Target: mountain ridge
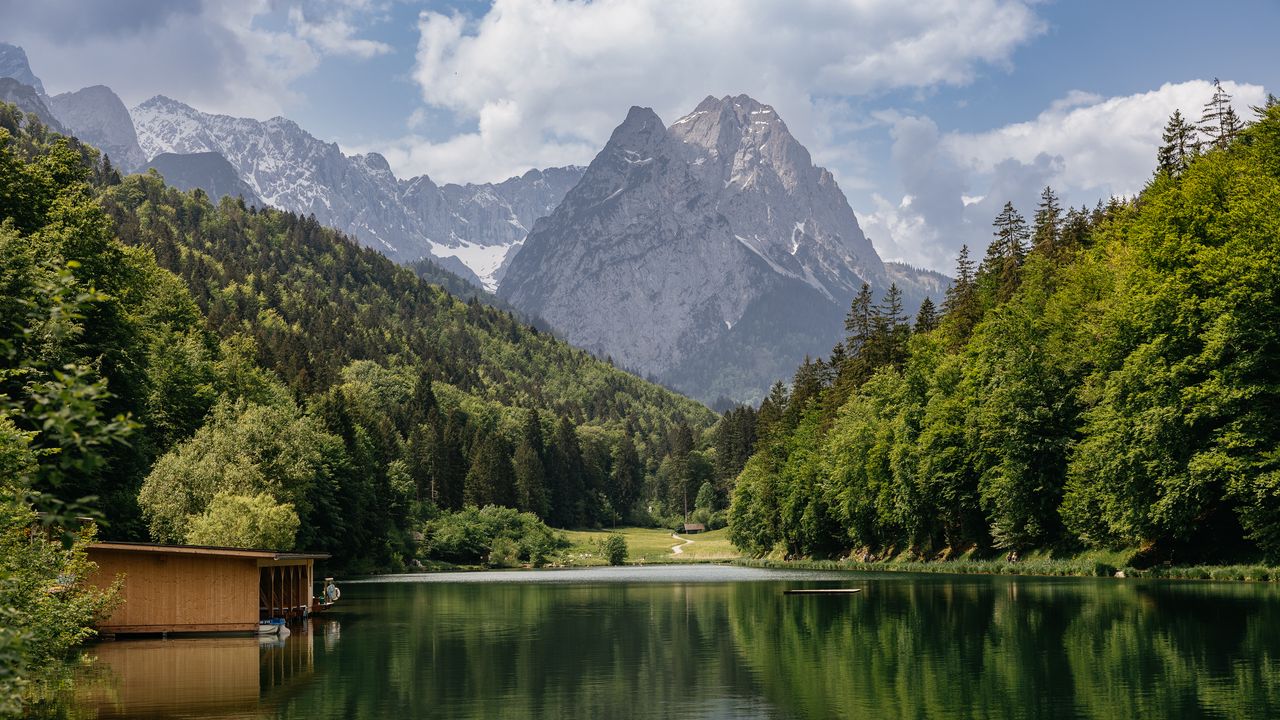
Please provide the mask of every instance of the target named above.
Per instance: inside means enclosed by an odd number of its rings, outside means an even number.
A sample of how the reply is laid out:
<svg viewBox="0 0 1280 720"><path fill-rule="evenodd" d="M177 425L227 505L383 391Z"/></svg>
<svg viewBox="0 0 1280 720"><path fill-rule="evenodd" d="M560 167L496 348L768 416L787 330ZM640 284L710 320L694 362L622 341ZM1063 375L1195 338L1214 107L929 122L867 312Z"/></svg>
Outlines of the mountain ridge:
<svg viewBox="0 0 1280 720"><path fill-rule="evenodd" d="M583 171L573 166L530 171L497 184L437 185L427 174L405 179L396 177L385 158L376 152L346 156L337 144L321 141L287 118L275 117L265 121L206 113L159 94L132 109L144 154L220 152L264 202L294 212L315 215L319 221L353 235L397 260L409 262L428 256L448 269L470 275L491 290L497 287L507 255L520 244L536 219L550 211Z"/></svg>
<svg viewBox="0 0 1280 720"><path fill-rule="evenodd" d="M752 403L807 354L825 354L841 337L842 319L854 294L865 281L883 292L892 281L830 172L816 165L771 106L741 95L707 99L668 127L652 109L633 106L578 182L552 214L538 222L511 264L498 293L523 310L544 318L573 343L604 354L706 402L722 395Z"/></svg>

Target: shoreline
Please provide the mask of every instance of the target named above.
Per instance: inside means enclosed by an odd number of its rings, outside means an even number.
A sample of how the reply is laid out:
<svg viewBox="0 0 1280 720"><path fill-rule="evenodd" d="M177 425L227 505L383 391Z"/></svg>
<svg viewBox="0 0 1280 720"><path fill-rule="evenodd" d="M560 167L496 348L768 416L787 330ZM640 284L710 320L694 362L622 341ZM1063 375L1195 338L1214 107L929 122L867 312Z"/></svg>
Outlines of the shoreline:
<svg viewBox="0 0 1280 720"><path fill-rule="evenodd" d="M743 558L731 562L738 565L768 569L793 569L862 572L883 572L964 575L993 575L1035 577L1081 577L1124 579L1152 579L1271 583L1280 582L1280 568L1263 565L1208 565L1162 566L1142 569L1077 558L1056 560L1035 559L1013 562L999 560L981 561L973 560L860 562L851 560L779 560Z"/></svg>

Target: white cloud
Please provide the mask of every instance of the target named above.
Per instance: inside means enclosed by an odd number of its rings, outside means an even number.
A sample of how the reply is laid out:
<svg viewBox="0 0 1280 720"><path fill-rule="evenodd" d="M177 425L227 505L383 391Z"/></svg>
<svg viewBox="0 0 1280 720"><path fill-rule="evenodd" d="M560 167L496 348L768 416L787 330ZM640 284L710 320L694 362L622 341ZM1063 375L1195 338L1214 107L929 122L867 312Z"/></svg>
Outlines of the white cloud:
<svg viewBox="0 0 1280 720"><path fill-rule="evenodd" d="M1136 194L1151 176L1163 126L1175 109L1194 121L1213 91L1211 83L1199 80L1165 85L1150 92L1107 98L1079 91L1068 93L1032 120L1003 126L986 132L939 134L931 119L881 114L892 127L894 165L902 182L903 196L911 198L910 203L895 203L877 196L870 211L861 215L864 228L885 256L949 272L960 244L968 243L979 258L990 238L990 220L1004 203L1011 200L1028 219L1033 213L1041 190L1048 184L1071 205L1092 204L1102 197ZM1248 106L1260 104L1266 94L1261 86L1224 82L1223 87L1232 94L1237 111L1248 117Z"/></svg>
<svg viewBox="0 0 1280 720"><path fill-rule="evenodd" d="M1008 125L985 133L949 135L944 144L953 156L980 172L991 172L997 163L1009 158L1028 163L1041 153L1063 158L1062 168L1050 180L1064 191L1091 191L1104 195L1131 195L1140 190L1153 171L1155 152L1164 125L1176 108L1189 118L1198 118L1205 103L1214 91L1211 83L1201 80L1165 85L1154 91L1108 99L1075 91L1030 121ZM1243 117L1249 116L1249 105L1262 103L1266 93L1261 86L1224 82L1223 87L1234 96L1234 104Z"/></svg>
<svg viewBox="0 0 1280 720"><path fill-rule="evenodd" d="M289 18L298 36L312 43L323 51L337 55L349 55L362 58L368 58L389 53L393 49L386 43L355 37L359 30L352 23L349 12L333 11L322 13L325 19L319 20L309 18L301 6L293 6L289 12Z"/></svg>
<svg viewBox="0 0 1280 720"><path fill-rule="evenodd" d="M982 66L1006 64L1013 50L1044 29L1042 23L1023 0L949 0L931 3L902 3L895 0L798 0L782 4L765 0L702 0L690 4L657 0L599 0L590 3L561 0L497 0L478 21L434 12L422 12L415 78L426 103L478 124L473 132L437 144L404 139L400 173L433 172L455 180L494 180L518 167L588 161L633 104L649 105L668 120L686 111L707 95L748 93L775 106L804 143L814 143L830 96L862 95L892 89L968 83ZM502 118L519 117L523 127L513 131ZM814 154L822 159L826 148L817 142Z"/></svg>
<svg viewBox="0 0 1280 720"><path fill-rule="evenodd" d="M108 84L130 106L155 94L166 94L212 112L258 117L280 114L302 98L291 88L295 80L315 70L325 55L338 54L368 57L388 50L384 44L358 38L359 19L378 10L362 0L323 0L290 7L286 23L279 19L281 4L265 0L172 0L164 3L138 2L85 3L72 0L0 0L0 16L5 18L5 40L25 47L35 72L53 94L93 84Z"/></svg>

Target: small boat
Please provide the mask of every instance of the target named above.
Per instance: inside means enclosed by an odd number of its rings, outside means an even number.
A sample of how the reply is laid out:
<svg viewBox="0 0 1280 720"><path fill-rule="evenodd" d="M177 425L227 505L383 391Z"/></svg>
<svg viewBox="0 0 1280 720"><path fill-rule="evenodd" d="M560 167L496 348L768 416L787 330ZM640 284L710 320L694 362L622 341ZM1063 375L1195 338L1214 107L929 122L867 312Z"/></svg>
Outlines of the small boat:
<svg viewBox="0 0 1280 720"><path fill-rule="evenodd" d="M288 635L289 631L283 618L273 618L260 621L258 631L258 635Z"/></svg>
<svg viewBox="0 0 1280 720"><path fill-rule="evenodd" d="M332 576L325 579L325 586L322 592L322 595L313 599L310 609L310 614L314 615L323 612L335 604L341 598L341 591L336 585Z"/></svg>

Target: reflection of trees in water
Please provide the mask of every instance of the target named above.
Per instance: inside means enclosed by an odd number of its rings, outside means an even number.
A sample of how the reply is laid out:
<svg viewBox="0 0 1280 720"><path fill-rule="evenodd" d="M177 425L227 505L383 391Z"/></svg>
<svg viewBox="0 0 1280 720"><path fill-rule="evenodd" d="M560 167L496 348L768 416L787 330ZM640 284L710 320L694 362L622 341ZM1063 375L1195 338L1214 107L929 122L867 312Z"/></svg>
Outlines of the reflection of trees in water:
<svg viewBox="0 0 1280 720"><path fill-rule="evenodd" d="M730 619L736 645L756 673L771 704L799 716L912 718L923 717L1274 717L1280 709L1280 619L1277 598L1248 587L999 580L923 582L882 582L857 599L780 597L767 586L743 587L730 600Z"/></svg>
<svg viewBox="0 0 1280 720"><path fill-rule="evenodd" d="M1280 593L1253 585L932 578L873 580L864 594L850 597L783 597L779 584L546 586L510 584L369 586L342 611L313 623L309 634L296 630L284 645L259 647L256 640L151 641L165 650L146 652L147 644L107 643L102 668L114 667L134 682L113 684L98 706L106 716L143 717L152 705L160 716L200 708L202 715L276 718L491 717L514 718L659 717L1082 717L1280 717ZM189 683L175 695L173 682Z"/></svg>
<svg viewBox="0 0 1280 720"><path fill-rule="evenodd" d="M378 587L379 599L360 601L360 617L344 614L340 652L322 655L317 665L317 682L310 684L304 696L278 707L282 717L313 717L318 708L326 717L538 717L555 718L680 715L739 690L739 702L751 700L751 678L735 664L721 661L735 656L727 630L729 585L672 586L646 585L561 586L428 584Z"/></svg>

